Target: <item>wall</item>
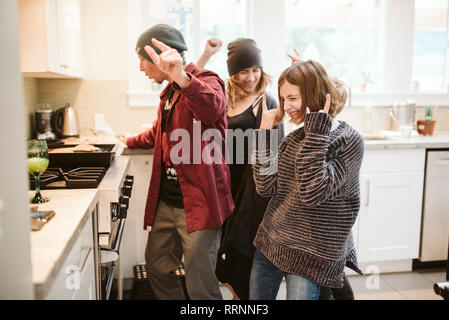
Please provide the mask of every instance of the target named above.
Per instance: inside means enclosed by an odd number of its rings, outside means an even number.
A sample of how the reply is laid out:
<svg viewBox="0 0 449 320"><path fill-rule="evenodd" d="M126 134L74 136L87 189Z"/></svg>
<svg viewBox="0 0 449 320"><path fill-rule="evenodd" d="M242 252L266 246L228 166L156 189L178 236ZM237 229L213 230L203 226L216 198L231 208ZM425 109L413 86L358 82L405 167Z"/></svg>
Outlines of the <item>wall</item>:
<svg viewBox="0 0 449 320"><path fill-rule="evenodd" d="M16 1L0 1L0 20L2 24L0 31L0 42L2 46L0 53L0 103L2 115L0 119L0 136L2 148L0 162L0 216L0 300L32 299L34 295L34 288L32 280L32 270L30 252L30 214L28 206L28 175L26 165L26 146L25 141L26 137L23 81L20 71L18 12Z"/></svg>
<svg viewBox="0 0 449 320"><path fill-rule="evenodd" d="M23 85L24 91L24 103L25 117L26 133L27 139L34 139L36 136L35 112L38 108L37 103L38 105L38 83L37 79L29 78L22 78Z"/></svg>
<svg viewBox="0 0 449 320"><path fill-rule="evenodd" d="M78 112L80 131L80 135L92 135L95 114L104 114L107 122L118 135L127 132L134 134L144 131L142 124L152 123L156 116L156 108L131 108L127 107L128 74L128 44L127 15L128 5L127 0L97 0L93 1L81 0L81 18L83 49L83 70L84 74L82 79L25 79L25 91L26 109L28 114L34 113L33 105L40 103L51 103L53 111L69 103ZM33 127L29 123L29 131L33 132ZM136 56L136 68L140 67Z"/></svg>
<svg viewBox="0 0 449 320"><path fill-rule="evenodd" d="M128 41L127 0L97 0L93 1L81 0L82 10L83 67L84 71L83 79L77 80L43 79L25 79L25 96L27 111L33 110L31 103L51 103L54 110L63 106L68 102L77 110L80 122L80 135L92 135L95 114L104 114L107 122L118 135L127 132L134 134L144 131L143 124L151 124L156 117L156 108L131 108L127 106L128 74ZM368 117L364 108L351 108L343 111L339 118L345 120L361 131L365 131L367 120L370 117L373 130L391 129L390 108L374 108ZM449 131L449 108L440 108L436 113L437 124L435 130ZM417 119L421 118L424 113L423 108L418 108ZM253 30L253 36L260 37L260 32ZM28 118L28 126L32 129L33 124ZM138 68L138 61L136 56L136 68Z"/></svg>

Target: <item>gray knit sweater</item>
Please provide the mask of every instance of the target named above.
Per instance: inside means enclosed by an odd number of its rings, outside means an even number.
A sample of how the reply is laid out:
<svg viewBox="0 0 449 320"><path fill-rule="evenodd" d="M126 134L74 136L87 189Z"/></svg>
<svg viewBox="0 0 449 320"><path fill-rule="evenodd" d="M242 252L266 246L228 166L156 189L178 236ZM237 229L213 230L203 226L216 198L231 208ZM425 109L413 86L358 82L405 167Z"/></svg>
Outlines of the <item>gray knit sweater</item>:
<svg viewBox="0 0 449 320"><path fill-rule="evenodd" d="M271 199L254 241L255 247L278 268L288 273L296 274L320 285L336 288L343 287L343 274L345 265L362 274L357 265L357 260L352 237L352 227L359 212L360 204L359 174L364 152L364 142L362 136L345 122L341 122L335 130L331 131L332 118L324 113L313 112L306 115L304 126L290 133L280 144L278 154L268 154L269 144L259 145L263 137L269 137L271 130L257 130L253 155L253 173L257 191L260 195Z"/></svg>

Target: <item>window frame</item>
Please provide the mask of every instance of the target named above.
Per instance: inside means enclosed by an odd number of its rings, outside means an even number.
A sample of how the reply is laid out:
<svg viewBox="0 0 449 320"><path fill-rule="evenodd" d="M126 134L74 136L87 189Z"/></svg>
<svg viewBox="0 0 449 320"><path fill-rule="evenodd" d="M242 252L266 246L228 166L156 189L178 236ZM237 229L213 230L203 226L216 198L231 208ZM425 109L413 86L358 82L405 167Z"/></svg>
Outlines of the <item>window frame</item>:
<svg viewBox="0 0 449 320"><path fill-rule="evenodd" d="M379 45L378 52L380 71L380 92L370 93L351 93L351 107L380 106L390 107L394 102L406 98L411 98L420 106L431 104L438 106L449 106L449 92L412 92L411 87L413 60L414 20L415 0L390 1L386 0L379 0L380 20ZM274 78L268 91L277 97L277 79L282 71L282 63L285 53L275 49L281 47L285 48L285 34L284 15L285 1L273 0L264 0L264 6L257 5L256 0L247 0L247 20L244 24L246 28L246 36L255 39L262 51L264 58L264 69ZM149 0L128 0L128 7L129 81L127 94L129 107L159 107L159 91L145 89L142 83L136 55L134 49L135 41L143 29L144 9ZM200 14L194 14L194 39L193 56L194 62L200 55ZM449 85L449 63L445 65L445 82ZM266 23L266 18L262 14L268 7L270 11L270 23ZM195 12L200 12L200 0L193 0ZM447 48L445 60L449 62L449 50ZM279 45L270 47L273 39ZM393 48L397 55L391 55Z"/></svg>

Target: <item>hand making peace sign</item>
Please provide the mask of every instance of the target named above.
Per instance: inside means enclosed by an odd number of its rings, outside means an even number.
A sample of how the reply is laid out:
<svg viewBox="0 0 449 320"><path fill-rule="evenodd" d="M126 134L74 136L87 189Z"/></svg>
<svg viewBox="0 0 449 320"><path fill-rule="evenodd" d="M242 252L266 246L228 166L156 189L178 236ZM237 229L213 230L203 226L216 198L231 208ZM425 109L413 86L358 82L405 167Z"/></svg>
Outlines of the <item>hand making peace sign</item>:
<svg viewBox="0 0 449 320"><path fill-rule="evenodd" d="M292 49L294 50L295 56L288 54L287 54L290 59L291 59L292 63L291 63L292 65L299 62L303 62L303 59L302 59L300 54L299 53L296 49L297 48Z"/></svg>
<svg viewBox="0 0 449 320"><path fill-rule="evenodd" d="M268 110L268 108L266 102L266 97L264 93L262 100L262 106L263 110L261 123L260 128L261 129L271 129L280 121L279 116L280 110L280 106L274 109Z"/></svg>
<svg viewBox="0 0 449 320"><path fill-rule="evenodd" d="M144 47L145 50L159 70L168 75L169 78L174 81L182 88L186 87L190 83L190 79L184 71L183 58L177 50L170 47L154 38L152 40L152 44L161 50L161 53L158 55L152 47L148 45Z"/></svg>

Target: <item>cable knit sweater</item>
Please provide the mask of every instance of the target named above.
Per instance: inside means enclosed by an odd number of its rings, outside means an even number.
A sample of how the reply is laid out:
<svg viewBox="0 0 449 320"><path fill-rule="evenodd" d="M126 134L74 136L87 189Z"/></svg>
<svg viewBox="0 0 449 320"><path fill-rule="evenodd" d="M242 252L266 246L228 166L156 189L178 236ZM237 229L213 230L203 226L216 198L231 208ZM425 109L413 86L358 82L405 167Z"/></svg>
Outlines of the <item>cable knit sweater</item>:
<svg viewBox="0 0 449 320"><path fill-rule="evenodd" d="M359 212L360 202L359 174L364 152L364 142L362 136L345 122L341 122L336 129L331 131L332 119L327 113L312 112L306 115L304 126L290 133L280 144L278 153L269 152L270 145L261 143L270 136L270 130L257 130L252 161L254 179L258 193L263 197L272 197L254 241L255 247L278 268L288 273L296 274L320 285L336 288L343 287L343 274L345 265L362 274L357 265L357 260L352 237L352 227Z"/></svg>

